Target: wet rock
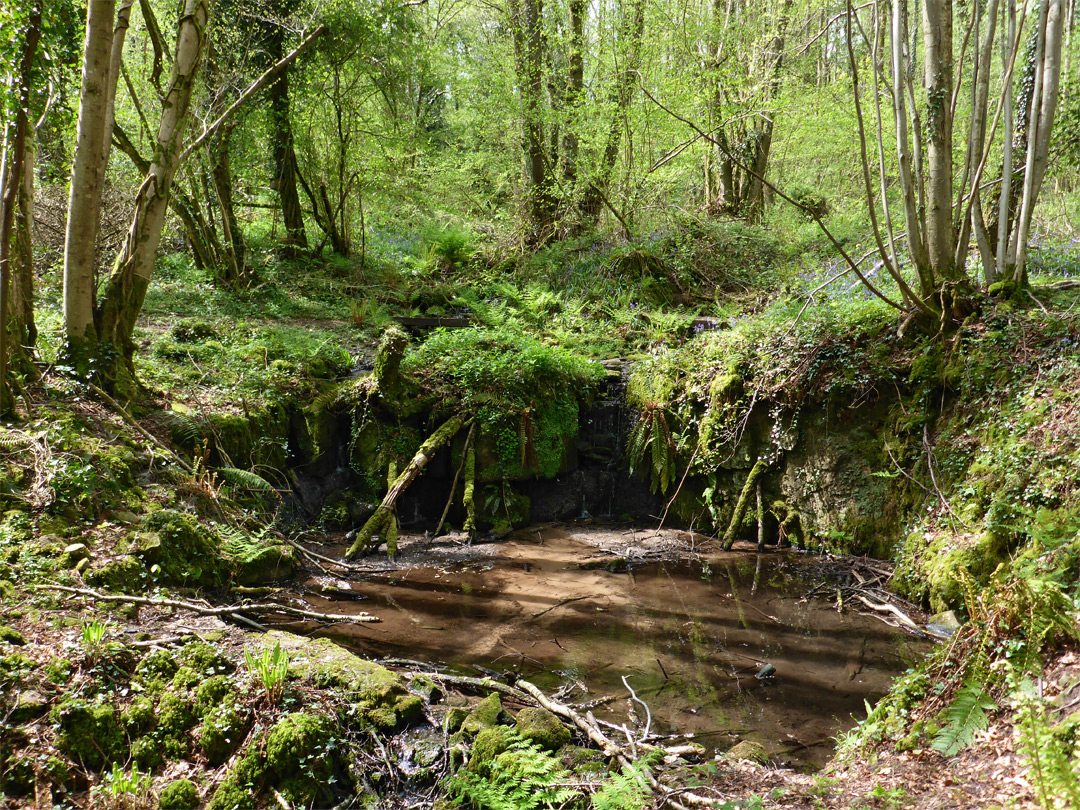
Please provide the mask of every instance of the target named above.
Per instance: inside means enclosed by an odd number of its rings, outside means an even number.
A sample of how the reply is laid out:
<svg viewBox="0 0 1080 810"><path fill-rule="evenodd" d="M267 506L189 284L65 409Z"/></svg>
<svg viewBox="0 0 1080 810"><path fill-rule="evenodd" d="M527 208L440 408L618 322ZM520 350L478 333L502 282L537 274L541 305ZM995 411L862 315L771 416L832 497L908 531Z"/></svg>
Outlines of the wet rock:
<svg viewBox="0 0 1080 810"><path fill-rule="evenodd" d="M445 751L443 734L438 729L427 727L414 732L410 732L400 740L400 753L399 768L411 779L426 782L434 782L439 776L437 767L444 757Z"/></svg>
<svg viewBox="0 0 1080 810"><path fill-rule="evenodd" d="M555 752L571 739L571 733L554 714L542 708L525 708L518 713L516 720L517 730L522 737L549 751Z"/></svg>
<svg viewBox="0 0 1080 810"><path fill-rule="evenodd" d="M462 723L461 730L468 735L475 735L484 729L496 726L504 719L505 713L498 693L492 692L473 708Z"/></svg>
<svg viewBox="0 0 1080 810"><path fill-rule="evenodd" d="M443 725L444 730L449 734L453 734L460 730L465 720L469 715L469 710L462 707L451 707L444 718Z"/></svg>
<svg viewBox="0 0 1080 810"><path fill-rule="evenodd" d="M748 740L745 740L738 743L726 752L726 756L729 760L744 761L750 761L759 764L767 764L769 757L768 753L762 745Z"/></svg>
<svg viewBox="0 0 1080 810"><path fill-rule="evenodd" d="M512 730L504 726L497 726L483 729L476 735L467 769L471 772L486 775L490 770L490 765L497 757L508 749L513 738Z"/></svg>
<svg viewBox="0 0 1080 810"><path fill-rule="evenodd" d="M927 632L937 637L945 639L950 638L963 624L955 610L949 610L934 615L929 618L926 628Z"/></svg>

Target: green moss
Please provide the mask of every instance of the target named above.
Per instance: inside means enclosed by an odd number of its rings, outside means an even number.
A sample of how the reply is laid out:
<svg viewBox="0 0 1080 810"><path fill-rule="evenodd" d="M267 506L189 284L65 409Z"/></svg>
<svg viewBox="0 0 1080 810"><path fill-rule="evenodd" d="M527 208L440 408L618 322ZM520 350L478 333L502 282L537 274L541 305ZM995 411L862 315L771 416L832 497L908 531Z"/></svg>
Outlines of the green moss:
<svg viewBox="0 0 1080 810"><path fill-rule="evenodd" d="M44 673L47 680L51 683L58 685L64 685L68 683L75 669L75 665L70 661L60 658L49 660L44 669Z"/></svg>
<svg viewBox="0 0 1080 810"><path fill-rule="evenodd" d="M3 643L16 646L24 646L26 642L22 634L13 628L4 625L0 625L0 643Z"/></svg>
<svg viewBox="0 0 1080 810"><path fill-rule="evenodd" d="M976 537L943 534L932 541L922 556L921 569L925 577L930 605L934 613L964 607L964 591L963 582L985 583L997 567L1009 559L1010 546L1007 539L992 531L985 531Z"/></svg>
<svg viewBox="0 0 1080 810"><path fill-rule="evenodd" d="M746 760L754 762L758 764L764 764L768 762L769 756L767 750L761 745L755 742L747 740L743 740L727 751L725 755L729 760Z"/></svg>
<svg viewBox="0 0 1080 810"><path fill-rule="evenodd" d="M189 666L182 666L176 672L170 683L173 688L179 692L188 692L196 688L202 680L204 676Z"/></svg>
<svg viewBox="0 0 1080 810"><path fill-rule="evenodd" d="M160 576L163 581L181 585L198 585L217 588L224 580L224 573L219 559L217 546L211 534L199 524L194 516L171 509L163 509L152 514L147 520L146 529L159 537L161 542L160 567Z"/></svg>
<svg viewBox="0 0 1080 810"><path fill-rule="evenodd" d="M545 709L529 707L521 710L516 717L516 725L518 733L525 739L549 751L556 751L569 741L572 736L570 732L555 715Z"/></svg>
<svg viewBox="0 0 1080 810"><path fill-rule="evenodd" d="M138 592L144 589L147 578L147 572L141 561L134 556L124 555L86 573L85 579L90 585L108 590L131 593Z"/></svg>
<svg viewBox="0 0 1080 810"><path fill-rule="evenodd" d="M122 724L133 739L150 730L156 725L155 704L149 697L138 697L122 712Z"/></svg>
<svg viewBox="0 0 1080 810"><path fill-rule="evenodd" d="M198 790L193 781L186 779L179 779L168 784L162 789L159 800L160 810L195 810L200 802Z"/></svg>
<svg viewBox="0 0 1080 810"><path fill-rule="evenodd" d="M209 763L216 767L227 761L243 742L249 727L249 714L230 696L217 706L206 713L202 723L196 732L196 739Z"/></svg>
<svg viewBox="0 0 1080 810"><path fill-rule="evenodd" d="M158 726L155 733L165 754L171 758L181 758L187 755L191 747L190 732L197 720L190 701L173 692L165 692L161 697L158 706Z"/></svg>
<svg viewBox="0 0 1080 810"><path fill-rule="evenodd" d="M133 763L143 771L150 772L158 769L164 764L165 760L162 747L158 740L156 735L152 734L147 736L140 737L134 740L131 745L131 758Z"/></svg>
<svg viewBox="0 0 1080 810"><path fill-rule="evenodd" d="M230 674L235 670L235 666L224 653L212 646L202 641L189 642L182 648L179 654L180 660L200 674L208 677L220 674Z"/></svg>
<svg viewBox="0 0 1080 810"><path fill-rule="evenodd" d="M509 727L501 726L496 726L481 729L474 740L467 770L484 775L490 773L490 767L497 757L508 749L515 736L513 731Z"/></svg>
<svg viewBox="0 0 1080 810"><path fill-rule="evenodd" d="M197 716L202 717L221 704L225 697L231 693L231 686L227 677L223 675L214 675L203 682L197 687L194 704L194 710Z"/></svg>
<svg viewBox="0 0 1080 810"><path fill-rule="evenodd" d="M171 681L179 668L179 664L173 654L167 650L156 650L144 656L137 667L134 680L143 685L150 693L157 693L164 689Z"/></svg>
<svg viewBox="0 0 1080 810"><path fill-rule="evenodd" d="M506 716L498 693L492 692L478 703L470 712L462 724L462 729L466 734L473 735L484 729L494 727Z"/></svg>
<svg viewBox="0 0 1080 810"><path fill-rule="evenodd" d="M423 704L421 697L409 692L402 677L379 665L356 656L327 639L305 639L289 634L272 631L262 637L260 644L271 647L276 643L290 655L290 674L295 677L308 679L318 687L338 689L347 695L355 712L379 728L390 731L421 716Z"/></svg>
<svg viewBox="0 0 1080 810"><path fill-rule="evenodd" d="M56 746L62 752L90 769L98 770L114 762L122 762L126 760L128 752L127 738L121 726L114 708L107 704L87 702L79 699L72 699L63 702L53 710L52 717L56 734Z"/></svg>
<svg viewBox="0 0 1080 810"><path fill-rule="evenodd" d="M251 586L274 582L289 578L295 573L297 565L296 552L290 547L283 544L268 543L266 540L242 539L231 537L221 544L222 556L232 573L234 583L243 586Z"/></svg>

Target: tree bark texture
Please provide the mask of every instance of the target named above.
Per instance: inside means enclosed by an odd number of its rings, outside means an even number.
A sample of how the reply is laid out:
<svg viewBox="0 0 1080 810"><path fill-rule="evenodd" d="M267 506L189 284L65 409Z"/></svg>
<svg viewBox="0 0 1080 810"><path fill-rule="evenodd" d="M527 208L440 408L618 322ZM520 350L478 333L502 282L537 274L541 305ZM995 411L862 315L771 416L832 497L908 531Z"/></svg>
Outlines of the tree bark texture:
<svg viewBox="0 0 1080 810"><path fill-rule="evenodd" d="M122 370L120 362L133 377L132 359L134 348L132 333L151 278L174 178L178 168L191 99L206 48L206 31L211 9L211 0L187 0L179 18L173 69L165 94L153 159L136 198L132 224L108 282L96 319L100 341L112 344L116 356L106 374L113 377Z"/></svg>
<svg viewBox="0 0 1080 810"><path fill-rule="evenodd" d="M106 166L104 160L108 135L105 125L108 118L109 88L113 26L116 4L113 0L98 0L88 4L76 140L70 185L63 268L65 333L69 351L76 360L97 341L93 313L94 300L95 247Z"/></svg>
<svg viewBox="0 0 1080 810"><path fill-rule="evenodd" d="M297 162L290 113L289 72L286 68L270 86L270 136L272 144L275 175L274 181L280 199L285 235L283 254L286 258L295 257L308 248L308 243L303 220L303 211L297 187ZM284 58L284 30L276 26L268 39L269 56L275 63Z"/></svg>

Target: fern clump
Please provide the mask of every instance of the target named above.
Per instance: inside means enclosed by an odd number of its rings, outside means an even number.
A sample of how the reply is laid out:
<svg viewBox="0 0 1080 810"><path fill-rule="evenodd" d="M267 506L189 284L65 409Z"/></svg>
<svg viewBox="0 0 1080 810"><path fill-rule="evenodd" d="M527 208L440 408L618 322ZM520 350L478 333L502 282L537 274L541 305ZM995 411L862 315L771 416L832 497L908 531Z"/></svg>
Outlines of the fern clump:
<svg viewBox="0 0 1080 810"><path fill-rule="evenodd" d="M537 808L559 808L580 795L579 791L566 785L570 775L556 758L533 743L527 742L515 731L507 730L507 748L484 767L474 770L464 768L444 781L444 786L448 796L458 804L467 803L478 810L533 810Z"/></svg>

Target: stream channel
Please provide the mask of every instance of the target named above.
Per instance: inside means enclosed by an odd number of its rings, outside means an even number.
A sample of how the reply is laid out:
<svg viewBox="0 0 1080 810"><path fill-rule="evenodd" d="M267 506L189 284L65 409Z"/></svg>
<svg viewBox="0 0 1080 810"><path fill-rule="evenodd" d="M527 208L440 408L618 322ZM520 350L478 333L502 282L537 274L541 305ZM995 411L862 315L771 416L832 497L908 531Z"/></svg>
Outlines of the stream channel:
<svg viewBox="0 0 1080 810"><path fill-rule="evenodd" d="M460 674L514 673L551 692L569 683L577 687L562 699L581 704L614 697L591 708L597 718L626 724L631 704L622 676L649 707L653 731L687 734L710 751L721 752L743 739L762 744L776 763L805 770L823 766L835 747L835 737L865 716L865 700L872 703L932 645L850 607L839 613L834 598L823 596L821 559L795 552L718 551L715 541L689 546L686 532L559 525L520 530L502 542L467 546L460 537L403 537L397 561L355 583L314 576L306 584L304 598L318 609L336 613L367 611L382 619L378 624L337 625L328 636L374 659L404 658L449 666ZM363 601L325 595L326 586L356 590ZM757 678L766 664L776 669L772 677ZM644 709L633 703L639 726L645 722Z"/></svg>

